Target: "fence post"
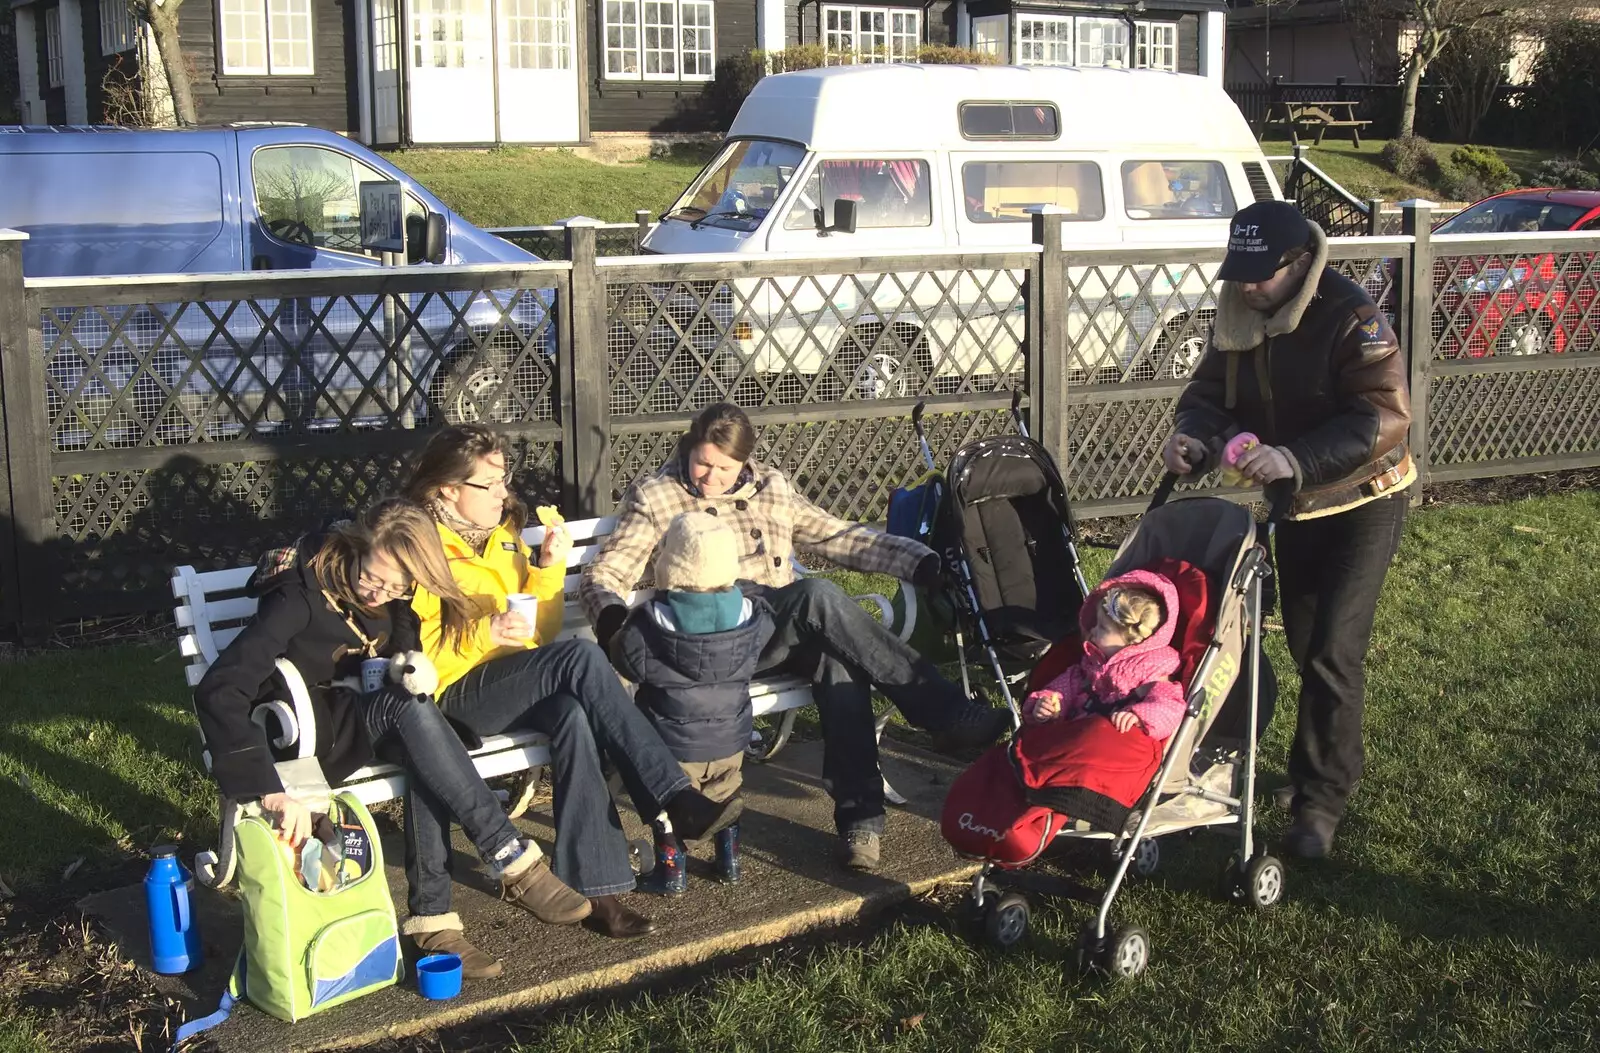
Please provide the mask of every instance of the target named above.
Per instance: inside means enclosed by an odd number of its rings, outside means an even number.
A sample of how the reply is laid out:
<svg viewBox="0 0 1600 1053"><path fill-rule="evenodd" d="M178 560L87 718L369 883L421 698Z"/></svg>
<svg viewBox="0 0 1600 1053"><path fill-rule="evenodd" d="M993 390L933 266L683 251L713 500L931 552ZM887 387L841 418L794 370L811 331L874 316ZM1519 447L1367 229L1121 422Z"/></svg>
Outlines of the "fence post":
<svg viewBox="0 0 1600 1053"><path fill-rule="evenodd" d="M1383 231L1383 224L1382 211L1384 202L1383 198L1369 198L1367 202L1368 220L1366 235L1372 237L1382 236Z"/></svg>
<svg viewBox="0 0 1600 1053"><path fill-rule="evenodd" d="M50 433L45 395L47 383L39 316L28 304L23 281L23 244L29 235L11 230L0 230L0 379L0 401L3 405L5 448L4 518L0 525L0 560L6 564L0 572L0 609L8 624L19 626L25 640L43 639L57 609L59 586L48 558L55 536L50 468Z"/></svg>
<svg viewBox="0 0 1600 1053"><path fill-rule="evenodd" d="M1413 198L1402 203L1402 233L1414 239L1407 257L1402 291L1405 307L1402 337L1409 359L1412 420L1408 442L1417 467L1419 482L1413 502L1420 501L1421 486L1427 483L1430 471L1429 416L1431 393L1429 366L1433 356L1434 259L1431 237L1433 202Z"/></svg>
<svg viewBox="0 0 1600 1053"><path fill-rule="evenodd" d="M1031 434L1048 450L1065 473L1069 470L1065 438L1067 433L1066 382L1067 373L1065 260L1062 245L1063 210L1057 206L1045 206L1032 216L1032 242L1041 247L1039 263L1026 289Z"/></svg>
<svg viewBox="0 0 1600 1053"><path fill-rule="evenodd" d="M642 252L643 243L650 231L652 215L650 211L645 209L637 209L635 213L635 221L637 229L635 239L635 254Z"/></svg>
<svg viewBox="0 0 1600 1053"><path fill-rule="evenodd" d="M571 264L564 314L571 343L559 349L563 418L562 465L565 494L573 518L590 518L608 515L614 507L611 492L609 388L607 337L607 307L605 289L596 267L596 220L569 220L564 232L567 257Z"/></svg>

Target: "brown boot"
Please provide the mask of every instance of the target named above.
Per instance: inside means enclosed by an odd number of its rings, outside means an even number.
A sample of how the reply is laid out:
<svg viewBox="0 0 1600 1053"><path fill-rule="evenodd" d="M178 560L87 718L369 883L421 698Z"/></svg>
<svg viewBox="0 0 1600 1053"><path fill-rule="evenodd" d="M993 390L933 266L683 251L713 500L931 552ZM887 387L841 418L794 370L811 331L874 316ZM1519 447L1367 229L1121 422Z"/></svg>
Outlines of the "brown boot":
<svg viewBox="0 0 1600 1053"><path fill-rule="evenodd" d="M465 979L485 979L499 976L502 971L502 963L473 945L465 938L460 917L454 912L445 915L415 916L407 919L401 932L411 939L420 956L448 953L458 956L462 963L462 974Z"/></svg>
<svg viewBox="0 0 1600 1053"><path fill-rule="evenodd" d="M651 919L631 909L616 894L592 898L593 913L584 922L585 927L604 936L619 939L637 938L654 932L657 926Z"/></svg>
<svg viewBox="0 0 1600 1053"><path fill-rule="evenodd" d="M591 914L592 907L589 900L563 883L551 870L546 859L541 855L524 865L520 865L533 854L526 851L502 877L502 899L526 910L545 923L565 925L578 923Z"/></svg>

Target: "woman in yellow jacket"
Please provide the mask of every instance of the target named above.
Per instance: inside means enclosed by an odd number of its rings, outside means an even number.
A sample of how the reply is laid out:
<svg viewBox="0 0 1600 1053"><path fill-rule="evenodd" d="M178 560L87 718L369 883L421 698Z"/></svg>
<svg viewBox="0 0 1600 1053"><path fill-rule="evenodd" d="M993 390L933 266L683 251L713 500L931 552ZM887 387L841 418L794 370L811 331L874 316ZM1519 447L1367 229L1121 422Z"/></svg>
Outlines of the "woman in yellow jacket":
<svg viewBox="0 0 1600 1053"><path fill-rule="evenodd" d="M618 895L636 887L627 846L602 769L602 754L608 756L646 823L665 813L680 836L701 840L736 821L743 804L739 797L716 804L695 790L649 721L635 706L599 646L582 639L555 640L562 623L562 592L571 540L564 526L549 529L537 560L521 539L527 508L509 491L508 446L500 435L478 424L443 429L430 440L415 465L405 494L434 515L454 579L478 616L457 647L444 645L438 598L419 588L413 602L421 623L421 642L439 672L438 704L449 719L480 737L531 729L549 736L554 773L553 807L557 834L552 866L557 876L591 900L593 910L585 924L607 936L632 938L653 931L655 924L623 903ZM420 845L428 836L448 846L449 816L418 815L411 821L428 826L415 839ZM508 609L507 596L529 592L539 600L534 624ZM438 879L447 881L448 848L438 852Z"/></svg>

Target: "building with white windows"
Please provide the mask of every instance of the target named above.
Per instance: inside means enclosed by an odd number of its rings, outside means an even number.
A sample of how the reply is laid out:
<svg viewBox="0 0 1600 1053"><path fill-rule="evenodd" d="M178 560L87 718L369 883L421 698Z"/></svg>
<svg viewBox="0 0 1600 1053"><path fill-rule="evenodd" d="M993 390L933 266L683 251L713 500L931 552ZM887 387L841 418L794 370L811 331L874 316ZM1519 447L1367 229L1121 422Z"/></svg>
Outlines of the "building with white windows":
<svg viewBox="0 0 1600 1053"><path fill-rule="evenodd" d="M923 43L964 45L988 51L1009 63L1170 69L1222 78L1224 0L1162 0L1160 6L1003 0L931 0L925 3L831 3L824 0L183 0L180 28L201 122L299 121L335 130L374 145L574 144L606 132L669 133L716 131L709 100L720 62L793 44L815 44L881 61L905 60ZM120 93L105 90L158 67L149 30L130 16L124 0L10 0L18 82L17 109L28 123L100 123L115 115Z"/></svg>

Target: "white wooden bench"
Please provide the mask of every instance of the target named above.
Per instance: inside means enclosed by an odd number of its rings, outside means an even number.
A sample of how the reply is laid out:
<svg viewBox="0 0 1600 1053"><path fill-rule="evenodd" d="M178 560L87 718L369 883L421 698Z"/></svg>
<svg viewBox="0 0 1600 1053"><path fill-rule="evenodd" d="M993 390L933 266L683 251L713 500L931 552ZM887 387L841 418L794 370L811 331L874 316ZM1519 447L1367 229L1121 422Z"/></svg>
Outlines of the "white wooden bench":
<svg viewBox="0 0 1600 1053"><path fill-rule="evenodd" d="M196 687L213 661L255 615L256 599L243 593L254 566L202 573L186 565L176 568L171 585L177 604L173 617L180 632L180 651L189 661L185 669L188 686ZM251 715L279 752L292 751L294 757L277 765L287 788L305 788L310 794L327 788L314 757L316 743L314 718L306 683L292 664L281 657L276 665L290 697L258 705ZM788 742L799 710L813 701L809 682L793 676L752 682L751 694L755 716L782 715L769 741L765 736L754 736L747 755L758 763L772 759ZM573 541L563 593L565 607L562 637L594 637L577 597L583 567L594 560L616 522L614 517L568 523ZM485 779L537 770L550 762L546 737L533 731L487 737L471 754L476 769ZM234 865L232 826L241 803L224 797L221 803L221 843L217 852L204 851L195 856L195 873L203 883L221 888L231 882ZM338 789L351 791L368 806L402 796L407 774L398 766L378 762L354 772ZM914 587L902 581L899 610L889 597L871 593L857 598L876 606L883 620L905 641L914 629L918 612ZM536 549L542 542L545 528L535 525L524 532L524 541ZM202 741L202 757L209 773L212 757ZM886 792L895 804L903 801L886 783ZM640 602L648 593L630 595L629 603ZM888 712L877 722L880 735Z"/></svg>

